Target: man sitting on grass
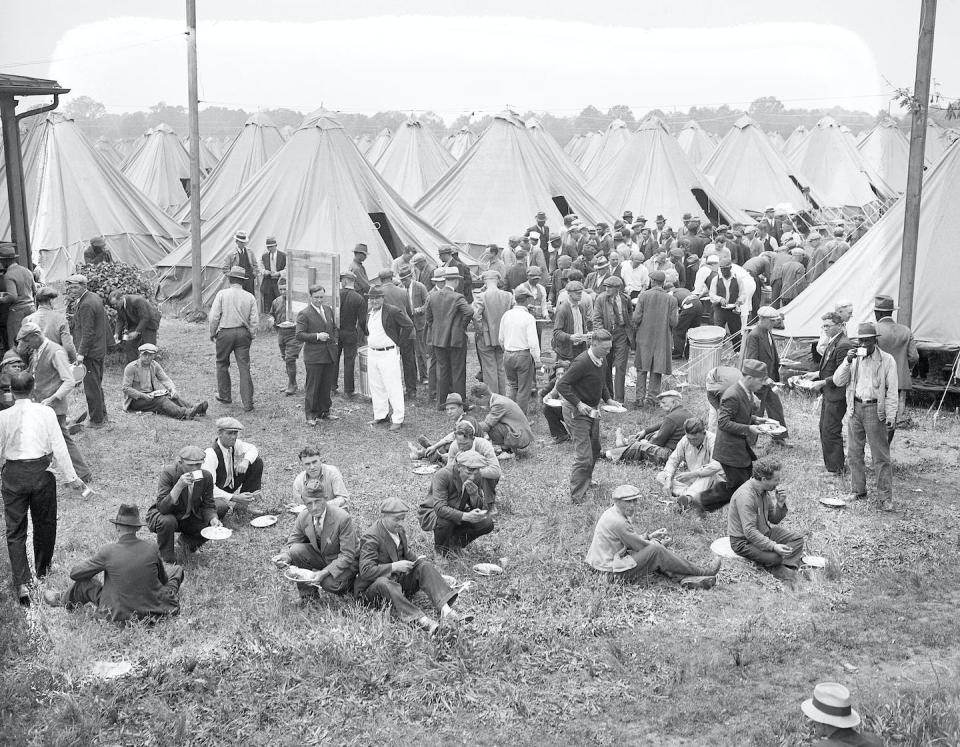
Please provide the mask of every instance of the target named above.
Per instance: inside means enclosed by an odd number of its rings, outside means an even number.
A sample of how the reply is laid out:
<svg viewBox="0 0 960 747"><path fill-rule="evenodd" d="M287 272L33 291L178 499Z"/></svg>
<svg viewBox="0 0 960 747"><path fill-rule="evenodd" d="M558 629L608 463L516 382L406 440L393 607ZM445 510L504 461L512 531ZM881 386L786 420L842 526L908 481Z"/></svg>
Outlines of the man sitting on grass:
<svg viewBox="0 0 960 747"><path fill-rule="evenodd" d="M201 530L208 526L217 527L222 525L213 493L213 474L201 469L205 456L204 451L196 446L187 446L181 450L176 463L161 468L156 501L148 510L146 516L148 527L156 534L161 558L167 563L176 563L174 544L175 532L181 532L180 544L184 554L195 552L207 541L201 534Z"/></svg>
<svg viewBox="0 0 960 747"><path fill-rule="evenodd" d="M778 526L787 514L786 495L778 486L781 480L781 462L770 455L755 460L752 467L752 478L738 488L731 499L728 516L728 530L731 547L735 553L762 566L778 579L793 583L803 553L804 539L801 534L786 530Z"/></svg>
<svg viewBox="0 0 960 747"><path fill-rule="evenodd" d="M43 591L43 600L47 605L74 610L89 602L97 608L97 616L115 622L122 622L132 619L147 619L179 614L179 590L184 578L183 568L175 565L165 566L154 543L138 538L137 533L143 525L136 505L122 504L113 523L117 530L118 540L101 548L93 557L74 566L69 574L73 582L65 591L47 590ZM95 578L103 572L103 584Z"/></svg>
<svg viewBox="0 0 960 747"><path fill-rule="evenodd" d="M355 594L359 600L372 604L388 604L392 615L407 623L414 623L432 634L436 633L442 623L470 622L472 615L460 615L451 608L459 595L445 581L437 568L423 556L416 556L411 549L403 526L409 507L399 498L388 498L380 504L381 518L361 536L359 554L359 574L355 583ZM439 622L427 615L409 599L422 589L438 612Z"/></svg>
<svg viewBox="0 0 960 747"><path fill-rule="evenodd" d="M676 497L681 509L688 508L691 501L697 501L702 493L711 488L718 479L722 479L722 466L712 457L715 438L715 434L707 432L703 419L692 417L684 422L684 436L680 440L668 459L664 468L655 478L663 486L668 498Z"/></svg>
<svg viewBox="0 0 960 747"><path fill-rule="evenodd" d="M663 421L648 427L629 437L625 443L617 444L616 448L607 452L607 458L616 461L642 461L646 460L659 465L665 464L683 435L684 422L692 416L683 406L681 393L675 390L668 390L657 395L660 407L666 413Z"/></svg>
<svg viewBox="0 0 960 747"><path fill-rule="evenodd" d="M326 502L323 490L318 488L308 488L304 497L306 507L297 517L287 540L287 547L271 560L280 567L292 566L315 572L311 579L297 583L301 604L318 597L318 588L330 593L340 595L351 593L357 573L357 539L351 516L344 510Z"/></svg>
<svg viewBox="0 0 960 747"><path fill-rule="evenodd" d="M716 556L707 567L700 567L680 557L665 547L669 540L665 528L640 536L632 522L641 490L631 485L621 485L613 491L614 504L603 513L598 520L586 561L591 567L605 575L611 582L642 583L657 572L678 580L682 588L707 589L714 587L721 563Z"/></svg>
<svg viewBox="0 0 960 747"><path fill-rule="evenodd" d="M123 410L135 412L151 412L182 420L195 418L206 414L209 404L204 400L193 406L180 397L173 382L155 360L158 349L153 343L144 343L138 347L139 357L126 365L123 372L122 389L124 400Z"/></svg>
<svg viewBox="0 0 960 747"><path fill-rule="evenodd" d="M533 443L534 438L528 418L516 402L503 395L491 393L486 384L480 383L471 386L470 395L472 402L478 406L490 408L480 426L494 445L500 447L503 451L520 454Z"/></svg>
<svg viewBox="0 0 960 747"><path fill-rule="evenodd" d="M300 451L299 458L303 471L298 474L293 482L293 490L294 498L297 503L308 503L308 495L318 492L323 495L327 505L346 510L349 499L349 493L345 485L341 472L334 466L323 463L321 451L315 446L307 446Z"/></svg>
<svg viewBox="0 0 960 747"><path fill-rule="evenodd" d="M257 448L252 444L239 439L239 434L243 429L243 425L237 419L230 417L221 417L216 422L218 436L213 445L205 450L202 469L214 475L213 495L217 506L217 512L222 518L234 504L244 507L257 497L261 489L264 464Z"/></svg>
<svg viewBox="0 0 960 747"><path fill-rule="evenodd" d="M474 427L470 422L465 421L457 424L455 428L455 441L451 445L447 453L447 466L456 465L458 454L470 451L476 452L483 459L484 463L479 472L478 482L483 493L485 503L491 505L496 501L496 488L502 476L499 460L492 444L486 439L477 436Z"/></svg>
<svg viewBox="0 0 960 747"><path fill-rule="evenodd" d="M423 435L418 437L419 448L408 442L412 459L426 459L443 462L448 448L455 440L455 432L451 431L437 441L432 443ZM468 422L474 426L475 432L479 437L483 435L480 424L474 416L468 413L468 409L459 393L453 392L446 397L444 408L446 415L453 420L455 426L462 422Z"/></svg>
<svg viewBox="0 0 960 747"><path fill-rule="evenodd" d="M464 450L457 454L453 463L433 475L430 489L421 507L421 527L426 531L433 531L435 548L442 556L462 549L475 539L494 530L494 521L487 515L493 507L494 492L492 487L485 490L481 487L483 470L492 471L487 460L475 450Z"/></svg>

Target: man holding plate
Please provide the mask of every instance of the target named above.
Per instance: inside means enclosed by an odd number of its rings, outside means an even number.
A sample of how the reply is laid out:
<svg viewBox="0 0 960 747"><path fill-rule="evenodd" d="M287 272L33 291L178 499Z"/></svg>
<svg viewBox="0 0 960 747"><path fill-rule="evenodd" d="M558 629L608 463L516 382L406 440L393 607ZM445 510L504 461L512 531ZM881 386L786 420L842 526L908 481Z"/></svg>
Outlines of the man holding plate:
<svg viewBox="0 0 960 747"><path fill-rule="evenodd" d="M246 505L261 491L264 464L258 449L252 444L239 439L239 434L243 429L243 425L237 419L230 417L221 417L216 422L218 436L213 445L205 450L202 469L214 476L213 494L219 517L225 516L232 504Z"/></svg>
<svg viewBox="0 0 960 747"><path fill-rule="evenodd" d="M205 401L192 405L180 398L173 382L155 359L158 351L157 346L151 343L143 343L137 349L140 357L126 365L123 372L122 391L124 396L123 409L130 412L151 412L182 420L190 419L206 414L209 404Z"/></svg>
<svg viewBox="0 0 960 747"><path fill-rule="evenodd" d="M293 483L293 492L295 499L299 502L308 503L307 497L317 491L323 496L327 504L345 510L349 499L349 493L345 485L341 472L334 466L323 463L321 452L317 447L307 446L302 449L298 455L303 471L297 475Z"/></svg>

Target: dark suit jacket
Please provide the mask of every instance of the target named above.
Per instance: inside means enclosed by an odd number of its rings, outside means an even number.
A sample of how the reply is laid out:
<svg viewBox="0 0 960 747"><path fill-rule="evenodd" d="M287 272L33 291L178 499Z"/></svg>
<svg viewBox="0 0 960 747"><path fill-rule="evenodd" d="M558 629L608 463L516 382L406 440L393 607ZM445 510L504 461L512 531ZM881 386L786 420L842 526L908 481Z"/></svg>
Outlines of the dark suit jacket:
<svg viewBox="0 0 960 747"><path fill-rule="evenodd" d="M357 539L351 515L343 509L327 504L319 539L309 510L302 511L298 514L287 540L288 547L295 544L310 544L323 558L324 566L332 576L339 578L346 575L352 577L356 575L358 568Z"/></svg>
<svg viewBox="0 0 960 747"><path fill-rule="evenodd" d="M92 291L86 291L77 303L74 319L73 337L78 355L94 358L102 358L106 355L108 331L107 326L107 319L103 302L99 295Z"/></svg>
<svg viewBox="0 0 960 747"><path fill-rule="evenodd" d="M361 336L367 336L367 303L364 297L354 289L342 288L340 292L340 314L339 341L345 344L356 343Z"/></svg>
<svg viewBox="0 0 960 747"><path fill-rule="evenodd" d="M524 235L527 236L532 232L540 233L539 246L543 252L545 257L548 256L550 236L550 230L549 226L545 224L542 226L536 224L526 229Z"/></svg>
<svg viewBox="0 0 960 747"><path fill-rule="evenodd" d="M69 573L74 582L90 579L103 572L103 586L98 603L97 616L113 621L124 621L135 618L175 614L179 612L179 602L176 593L165 587L168 579L156 544L139 538L134 535L125 535L116 542L102 547L93 557L74 566Z"/></svg>
<svg viewBox="0 0 960 747"><path fill-rule="evenodd" d="M846 401L846 387L834 384L833 375L843 362L848 352L854 345L842 331L835 341L830 342L825 349L820 362L817 379L826 382L821 390L824 400L832 402Z"/></svg>
<svg viewBox="0 0 960 747"><path fill-rule="evenodd" d="M428 291L425 285L417 280L411 278L412 293L413 297L412 306L412 314L411 318L418 333L426 327L425 312L425 308L428 297ZM410 294L410 288L404 288L405 293ZM422 310L418 313L417 308Z"/></svg>
<svg viewBox="0 0 960 747"><path fill-rule="evenodd" d="M282 272L286 269L287 257L283 251L278 250L276 253L277 267L276 272ZM269 260L269 252L264 252L261 258L261 262L264 273L269 272L270 271ZM279 279L277 278L270 278L275 282Z"/></svg>
<svg viewBox="0 0 960 747"><path fill-rule="evenodd" d="M381 313L381 322L387 335L388 335L395 345L399 346L401 340L409 338L413 332L413 322L405 312L400 308L384 303Z"/></svg>
<svg viewBox="0 0 960 747"><path fill-rule="evenodd" d="M463 523L463 507L468 511L475 509L489 509L493 503L485 501L484 493L476 483L467 483L468 489L465 494L463 481L456 467L452 465L441 469L433 475L428 495L432 500L438 518L457 524Z"/></svg>
<svg viewBox="0 0 960 747"><path fill-rule="evenodd" d="M426 313L426 322L430 329L427 341L431 346L458 348L466 346L466 329L473 317L473 309L461 293L445 288L429 294Z"/></svg>
<svg viewBox="0 0 960 747"><path fill-rule="evenodd" d="M196 482L191 489L185 489L176 500L170 493L181 475L177 463L175 463L161 468L158 484L156 500L147 512L156 511L162 514L171 514L179 518L186 516L198 518L207 523L217 515L213 492L214 477L211 473L203 470L203 479L198 489Z"/></svg>
<svg viewBox="0 0 960 747"><path fill-rule="evenodd" d="M359 574L355 582L355 594L360 597L377 578L392 575L391 563L401 560L416 561L417 557L410 549L405 530L401 527L398 532L400 539L399 549L379 519L362 535L359 545Z"/></svg>
<svg viewBox="0 0 960 747"><path fill-rule="evenodd" d="M527 263L518 261L507 269L507 273L504 282L505 289L512 292L518 286L526 282L527 277L526 272L528 267Z"/></svg>
<svg viewBox="0 0 960 747"><path fill-rule="evenodd" d="M767 366L768 376L775 381L779 381L779 374L780 360L776 346L770 341L768 333L756 325L747 336L743 348L743 359L753 359L761 361Z"/></svg>
<svg viewBox="0 0 960 747"><path fill-rule="evenodd" d="M458 259L451 259L450 266L457 266L461 276L460 293L464 296L468 303L472 304L473 300L473 281L472 274L468 266Z"/></svg>
<svg viewBox="0 0 960 747"><path fill-rule="evenodd" d="M552 337L552 346L558 357L568 360L572 360L585 351L589 343L584 342L573 343L570 337L574 332L574 322L571 302L569 299L558 306L555 316ZM592 310L588 301L582 299L579 306L582 318L582 332L588 334L593 331L592 320Z"/></svg>
<svg viewBox="0 0 960 747"><path fill-rule="evenodd" d="M135 331L141 334L146 330L158 330L161 318L161 314L158 308L152 304L144 296L136 294L124 295L122 307L117 313L116 335L118 339L125 331Z"/></svg>
<svg viewBox="0 0 960 747"><path fill-rule="evenodd" d="M749 468L756 457L751 447L756 441L756 436L749 431L749 426L754 423L754 397L743 389L739 382L727 389L721 398L718 414L718 426L713 454L713 458L722 464L742 468Z"/></svg>
<svg viewBox="0 0 960 747"><path fill-rule="evenodd" d="M911 371L919 360L919 353L910 328L896 322L889 316L876 321L878 336L877 345L883 351L892 355L897 364L898 386L900 390L912 390L912 384Z"/></svg>
<svg viewBox="0 0 960 747"><path fill-rule="evenodd" d="M332 308L327 305L323 305L325 322L313 305L308 304L305 308L298 313L296 320L296 339L304 343L303 356L304 365L333 364L337 363L338 349L338 332ZM329 336L327 341L319 341L316 335L325 331Z"/></svg>

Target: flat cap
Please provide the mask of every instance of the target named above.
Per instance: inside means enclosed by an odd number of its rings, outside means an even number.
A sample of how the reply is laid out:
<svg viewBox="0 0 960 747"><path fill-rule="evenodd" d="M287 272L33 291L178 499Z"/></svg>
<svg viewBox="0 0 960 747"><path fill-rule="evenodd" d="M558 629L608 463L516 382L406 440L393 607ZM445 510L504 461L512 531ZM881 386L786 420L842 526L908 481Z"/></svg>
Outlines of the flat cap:
<svg viewBox="0 0 960 747"><path fill-rule="evenodd" d="M384 499L380 504L380 512L383 514L405 514L411 509L405 502L400 499L395 497Z"/></svg>
<svg viewBox="0 0 960 747"><path fill-rule="evenodd" d="M427 259L425 255L421 253L417 253L411 258L411 262L416 264L420 264L425 263Z"/></svg>
<svg viewBox="0 0 960 747"><path fill-rule="evenodd" d="M355 274L348 270L340 272L340 279L344 279L355 280L356 278Z"/></svg>
<svg viewBox="0 0 960 747"><path fill-rule="evenodd" d="M18 362L23 363L22 359L19 355L16 350L10 349L3 354L3 356L0 360L0 367L1 367L13 362Z"/></svg>
<svg viewBox="0 0 960 747"><path fill-rule="evenodd" d="M672 389L658 393L657 398L660 399L671 397L682 398L682 395L679 391Z"/></svg>
<svg viewBox="0 0 960 747"><path fill-rule="evenodd" d="M571 257L567 255L562 255L557 258L557 264L558 268L563 269L567 269L571 267L573 261Z"/></svg>
<svg viewBox="0 0 960 747"><path fill-rule="evenodd" d="M529 290L525 288L521 285L514 289L513 293L517 301L521 301L525 299L532 299L533 295Z"/></svg>
<svg viewBox="0 0 960 747"><path fill-rule="evenodd" d="M71 285L86 285L88 281L86 276L81 274L73 274L66 279L66 284Z"/></svg>
<svg viewBox="0 0 960 747"><path fill-rule="evenodd" d="M612 275L605 278L602 285L609 287L619 287L623 285L623 282L621 278L615 275Z"/></svg>
<svg viewBox="0 0 960 747"><path fill-rule="evenodd" d="M612 496L614 500L629 501L633 501L638 499L640 495L640 489L634 485L626 484L625 485L621 485L614 489Z"/></svg>
<svg viewBox="0 0 960 747"><path fill-rule="evenodd" d="M649 279L653 282L658 282L663 283L666 279L666 275L664 272L657 270L649 273Z"/></svg>
<svg viewBox="0 0 960 747"><path fill-rule="evenodd" d="M743 361L741 367L741 371L744 375L762 379L766 379L768 374L767 368L766 364L758 360L748 358Z"/></svg>
<svg viewBox="0 0 960 747"><path fill-rule="evenodd" d="M571 281L565 286L565 290L569 293L583 292L584 288L583 284L578 281Z"/></svg>
<svg viewBox="0 0 960 747"><path fill-rule="evenodd" d="M479 453L472 449L469 450L458 452L456 459L457 464L473 469L480 469L486 466L486 461Z"/></svg>
<svg viewBox="0 0 960 747"><path fill-rule="evenodd" d="M561 236L558 234L554 234L556 235L551 236L549 240L550 244L559 244L561 241Z"/></svg>
<svg viewBox="0 0 960 747"><path fill-rule="evenodd" d="M143 343L136 349L141 353L145 352L154 353L154 354L158 352L158 347L151 343Z"/></svg>
<svg viewBox="0 0 960 747"><path fill-rule="evenodd" d="M761 306L757 311L757 316L761 318L770 318L775 319L781 316L780 312L772 306L766 305L768 306Z"/></svg>
<svg viewBox="0 0 960 747"><path fill-rule="evenodd" d="M495 270L485 270L481 275L481 279L486 280L500 279L500 273Z"/></svg>
<svg viewBox="0 0 960 747"><path fill-rule="evenodd" d="M536 265L534 265L527 268L526 273L527 277L539 277L542 275L542 271L540 267Z"/></svg>
<svg viewBox="0 0 960 747"><path fill-rule="evenodd" d="M194 445L184 447L179 453L178 458L186 462L197 463L202 463L205 458L205 451L199 447Z"/></svg>
<svg viewBox="0 0 960 747"><path fill-rule="evenodd" d="M240 421L232 417L227 416L216 419L215 425L218 431L229 430L243 430L243 426Z"/></svg>
<svg viewBox="0 0 960 747"><path fill-rule="evenodd" d="M31 334L38 334L43 335L42 329L36 324L32 322L23 322L16 336L18 342Z"/></svg>
<svg viewBox="0 0 960 747"><path fill-rule="evenodd" d="M452 254L453 250L451 246L447 245L443 245L439 247L438 252L439 255L442 256L446 254Z"/></svg>

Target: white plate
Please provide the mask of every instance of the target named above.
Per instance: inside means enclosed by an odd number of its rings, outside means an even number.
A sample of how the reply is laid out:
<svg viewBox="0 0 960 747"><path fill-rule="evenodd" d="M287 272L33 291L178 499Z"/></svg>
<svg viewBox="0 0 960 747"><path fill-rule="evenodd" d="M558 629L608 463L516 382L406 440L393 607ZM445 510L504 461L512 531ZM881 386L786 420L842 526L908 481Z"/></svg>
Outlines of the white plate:
<svg viewBox="0 0 960 747"><path fill-rule="evenodd" d="M562 403L563 403L561 399L545 398L543 400L543 404L548 406L555 407L562 407Z"/></svg>
<svg viewBox="0 0 960 747"><path fill-rule="evenodd" d="M298 504L288 507L288 511L293 514L298 515L307 508L304 504Z"/></svg>
<svg viewBox="0 0 960 747"><path fill-rule="evenodd" d="M846 502L842 499L824 496L819 499L819 502L824 505L837 508L846 507Z"/></svg>
<svg viewBox="0 0 960 747"><path fill-rule="evenodd" d="M264 515L253 518L250 522L251 525L258 528L263 528L271 526L277 523L277 517L273 515Z"/></svg>
<svg viewBox="0 0 960 747"><path fill-rule="evenodd" d="M228 528L220 526L220 527L206 526L200 532L201 536L209 540L221 540L226 539L232 536L232 530Z"/></svg>
<svg viewBox="0 0 960 747"><path fill-rule="evenodd" d="M75 382L79 383L83 381L87 373L87 369L84 364L79 363L72 366L72 372Z"/></svg>
<svg viewBox="0 0 960 747"><path fill-rule="evenodd" d="M780 359L780 367L794 368L798 368L803 367L801 363L795 360L789 359Z"/></svg>
<svg viewBox="0 0 960 747"><path fill-rule="evenodd" d="M308 583L313 577L313 572L306 569L293 566L289 566L283 573L284 578L291 581L303 583Z"/></svg>
<svg viewBox="0 0 960 747"><path fill-rule="evenodd" d="M132 670L132 664L127 661L116 662L98 661L93 664L91 668L91 673L95 676L102 679L111 679L122 676L128 673Z"/></svg>
<svg viewBox="0 0 960 747"><path fill-rule="evenodd" d="M717 539L712 543L710 548L713 553L723 558L740 558L732 549L730 545L730 539L728 535Z"/></svg>
<svg viewBox="0 0 960 747"><path fill-rule="evenodd" d="M473 566L473 570L479 575L484 576L489 576L503 573L503 569L498 565L491 563L479 563Z"/></svg>
<svg viewBox="0 0 960 747"><path fill-rule="evenodd" d="M779 435L786 432L786 428L779 424L775 424L764 423L757 426L763 434L774 436Z"/></svg>
<svg viewBox="0 0 960 747"><path fill-rule="evenodd" d="M505 451L500 452L502 453L497 454L498 461L506 461L510 460L515 459L515 455L513 453Z"/></svg>
<svg viewBox="0 0 960 747"><path fill-rule="evenodd" d="M606 412L620 414L625 413L629 410L622 406L607 405L602 405L601 409Z"/></svg>
<svg viewBox="0 0 960 747"><path fill-rule="evenodd" d="M803 563L807 566L815 568L825 568L827 562L825 558L821 556L805 555L802 558Z"/></svg>
<svg viewBox="0 0 960 747"><path fill-rule="evenodd" d="M438 471L439 467L436 465L422 465L413 468L413 473L419 475L430 475Z"/></svg>

